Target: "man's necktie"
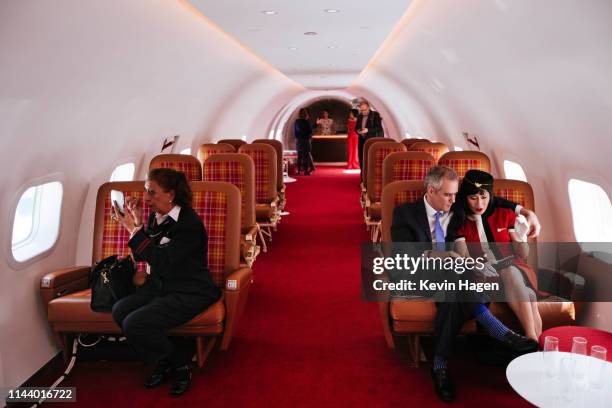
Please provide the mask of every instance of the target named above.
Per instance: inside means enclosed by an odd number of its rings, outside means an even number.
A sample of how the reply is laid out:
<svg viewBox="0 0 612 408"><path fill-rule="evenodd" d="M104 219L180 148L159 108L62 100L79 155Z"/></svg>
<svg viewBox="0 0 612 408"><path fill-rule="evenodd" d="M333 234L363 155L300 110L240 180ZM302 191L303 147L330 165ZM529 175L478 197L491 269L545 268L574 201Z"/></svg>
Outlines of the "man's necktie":
<svg viewBox="0 0 612 408"><path fill-rule="evenodd" d="M436 246L436 250L440 251L444 251L445 249L445 235L442 227L440 221L440 217L442 216L442 212L436 212L435 215L435 234Z"/></svg>

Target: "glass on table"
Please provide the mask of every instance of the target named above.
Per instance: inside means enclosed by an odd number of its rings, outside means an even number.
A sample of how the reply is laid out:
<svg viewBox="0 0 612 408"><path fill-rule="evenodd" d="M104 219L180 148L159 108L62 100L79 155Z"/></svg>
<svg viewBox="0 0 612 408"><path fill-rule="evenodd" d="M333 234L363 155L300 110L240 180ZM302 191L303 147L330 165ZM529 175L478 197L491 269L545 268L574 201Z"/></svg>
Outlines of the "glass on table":
<svg viewBox="0 0 612 408"><path fill-rule="evenodd" d="M543 352L545 372L548 377L552 377L556 375L558 371L559 357L559 339L554 336L546 336L545 338Z"/></svg>
<svg viewBox="0 0 612 408"><path fill-rule="evenodd" d="M604 374L607 362L607 350L603 346L595 345L591 347L591 359L589 359L589 381L591 385L595 388L602 388L604 383Z"/></svg>
<svg viewBox="0 0 612 408"><path fill-rule="evenodd" d="M572 342L572 347L571 351L574 356L575 365L574 378L581 380L585 377L587 368L586 363L587 360L578 356L578 355L587 356L587 340L583 337L573 337Z"/></svg>

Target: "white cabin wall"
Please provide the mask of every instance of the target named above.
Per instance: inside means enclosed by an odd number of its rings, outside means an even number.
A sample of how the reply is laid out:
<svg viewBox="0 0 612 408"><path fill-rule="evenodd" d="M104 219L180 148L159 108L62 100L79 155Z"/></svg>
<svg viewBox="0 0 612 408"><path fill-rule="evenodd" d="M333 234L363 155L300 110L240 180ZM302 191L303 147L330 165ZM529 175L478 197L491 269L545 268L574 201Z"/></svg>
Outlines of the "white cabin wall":
<svg viewBox="0 0 612 408"><path fill-rule="evenodd" d="M0 377L7 386L21 384L56 353L46 322L46 312L37 293L41 275L62 267L90 263L95 193L99 185L108 180L115 166L130 161L135 161L137 178L144 175L150 159L158 152L165 137L180 134L179 148L192 147L218 136L211 129L221 130L223 137L260 132L274 116L275 110L302 89L220 30L185 2L164 0L113 0L101 2L62 0L48 1L3 1L0 6L0 133L3 146L0 157L6 172L1 183L3 193L0 198L2 262L0 280L11 283L0 285ZM61 229L58 242L49 255L20 269L10 261L12 216L20 194L38 178L57 173L64 186Z"/></svg>
<svg viewBox="0 0 612 408"><path fill-rule="evenodd" d="M570 176L599 184L610 195L612 191L610 159L612 126L609 117L612 107L612 83L608 80L612 67L612 49L606 39L612 37L612 3L604 0L577 2L572 0L552 1L512 1L448 0L432 1L416 0L410 7L398 26L352 87L366 89L378 95L410 133L465 147L462 131L477 135L484 152L492 156L498 176L502 174L503 159L514 159L522 165L535 192L538 214L543 224L542 241L575 241L567 185Z"/></svg>

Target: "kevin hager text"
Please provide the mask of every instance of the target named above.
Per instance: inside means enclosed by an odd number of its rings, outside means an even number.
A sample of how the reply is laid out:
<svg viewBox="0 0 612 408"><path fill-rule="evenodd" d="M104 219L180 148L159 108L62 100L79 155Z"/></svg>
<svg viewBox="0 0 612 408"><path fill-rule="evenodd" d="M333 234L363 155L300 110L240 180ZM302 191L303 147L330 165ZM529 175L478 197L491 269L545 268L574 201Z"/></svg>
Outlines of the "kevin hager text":
<svg viewBox="0 0 612 408"><path fill-rule="evenodd" d="M450 282L446 280L442 282L433 282L427 279L423 279L418 281L401 280L396 282L388 282L381 280L373 280L373 286L374 290L379 291L474 291L478 292L491 291L500 291L500 284L496 282L473 282L469 280L460 280L456 282Z"/></svg>

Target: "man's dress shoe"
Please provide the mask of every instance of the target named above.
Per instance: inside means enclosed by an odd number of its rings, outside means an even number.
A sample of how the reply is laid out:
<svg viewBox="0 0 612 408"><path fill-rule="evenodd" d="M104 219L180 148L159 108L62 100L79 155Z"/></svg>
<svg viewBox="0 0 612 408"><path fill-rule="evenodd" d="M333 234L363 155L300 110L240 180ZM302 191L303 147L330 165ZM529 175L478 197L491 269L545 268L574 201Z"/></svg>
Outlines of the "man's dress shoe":
<svg viewBox="0 0 612 408"><path fill-rule="evenodd" d="M192 375L190 366L187 365L182 367L177 368L175 372L175 379L171 387L170 391L170 395L176 397L180 396L188 390L191 384Z"/></svg>
<svg viewBox="0 0 612 408"><path fill-rule="evenodd" d="M509 330L505 335L502 341L504 344L513 350L520 353L526 353L530 352L535 351L539 348L538 342L533 339L518 334L511 330Z"/></svg>
<svg viewBox="0 0 612 408"><path fill-rule="evenodd" d="M153 388L158 386L164 382L172 371L172 367L168 363L164 361L160 361L157 366L149 377L147 377L144 383L145 388Z"/></svg>
<svg viewBox="0 0 612 408"><path fill-rule="evenodd" d="M455 398L455 391L453 383L447 368L442 368L431 372L432 377L434 384L434 388L436 393L440 400L447 402L452 402Z"/></svg>

